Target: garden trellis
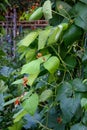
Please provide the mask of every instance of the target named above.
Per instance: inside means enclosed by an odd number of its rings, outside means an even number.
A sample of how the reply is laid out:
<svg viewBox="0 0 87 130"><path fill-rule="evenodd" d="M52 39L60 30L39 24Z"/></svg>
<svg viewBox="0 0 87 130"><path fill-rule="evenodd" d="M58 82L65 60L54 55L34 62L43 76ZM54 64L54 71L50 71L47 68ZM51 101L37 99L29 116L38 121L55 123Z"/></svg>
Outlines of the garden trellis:
<svg viewBox="0 0 87 130"><path fill-rule="evenodd" d="M23 20L25 21L21 21L17 20L18 18L17 17L17 13L16 8L13 8L9 14L7 11L5 18L7 19L4 21L0 21L0 26L3 27L6 33L6 37L7 41L11 43L12 45L11 50L13 48L12 52L14 53L13 55L15 58L15 53L14 54L15 49L15 38L19 35L23 34L23 29L26 29L33 30L37 28L43 28L47 26L48 25L48 21L46 20L35 20L30 22L28 21Z"/></svg>

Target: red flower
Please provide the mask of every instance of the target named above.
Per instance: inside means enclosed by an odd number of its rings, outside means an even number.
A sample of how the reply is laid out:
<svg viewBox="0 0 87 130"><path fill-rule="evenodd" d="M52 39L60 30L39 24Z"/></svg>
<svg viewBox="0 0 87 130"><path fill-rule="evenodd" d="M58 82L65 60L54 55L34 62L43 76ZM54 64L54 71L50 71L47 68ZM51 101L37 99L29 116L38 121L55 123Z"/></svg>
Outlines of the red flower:
<svg viewBox="0 0 87 130"><path fill-rule="evenodd" d="M58 116L57 121L60 125L62 123L62 119L63 118L59 117Z"/></svg>
<svg viewBox="0 0 87 130"><path fill-rule="evenodd" d="M28 82L28 78L26 77L24 77L23 80L23 85L26 86Z"/></svg>
<svg viewBox="0 0 87 130"><path fill-rule="evenodd" d="M35 6L32 6L31 9L34 10L35 8Z"/></svg>
<svg viewBox="0 0 87 130"><path fill-rule="evenodd" d="M20 103L20 99L19 101L18 97L14 103L15 107L17 107Z"/></svg>

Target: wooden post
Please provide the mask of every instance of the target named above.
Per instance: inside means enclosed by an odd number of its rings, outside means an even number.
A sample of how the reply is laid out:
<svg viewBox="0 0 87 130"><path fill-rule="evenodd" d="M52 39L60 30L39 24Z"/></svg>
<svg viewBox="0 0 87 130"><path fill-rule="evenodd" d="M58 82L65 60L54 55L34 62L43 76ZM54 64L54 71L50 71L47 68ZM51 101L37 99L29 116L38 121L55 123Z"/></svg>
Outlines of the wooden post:
<svg viewBox="0 0 87 130"><path fill-rule="evenodd" d="M13 10L13 45L12 49L13 53L13 58L15 58L15 53L16 43L15 39L16 37L17 25L17 20L16 22L17 18L16 9L15 7Z"/></svg>
<svg viewBox="0 0 87 130"><path fill-rule="evenodd" d="M17 22L16 19L17 19L16 8L14 8L13 11L13 38L17 37L16 36L17 27L16 22Z"/></svg>

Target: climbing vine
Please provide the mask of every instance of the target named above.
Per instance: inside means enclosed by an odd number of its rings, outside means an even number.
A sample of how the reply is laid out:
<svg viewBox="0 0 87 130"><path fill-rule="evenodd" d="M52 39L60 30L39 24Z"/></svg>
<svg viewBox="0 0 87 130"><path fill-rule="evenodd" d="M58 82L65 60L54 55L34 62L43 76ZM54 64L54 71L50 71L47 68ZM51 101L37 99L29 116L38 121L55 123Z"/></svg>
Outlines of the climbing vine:
<svg viewBox="0 0 87 130"><path fill-rule="evenodd" d="M13 95L5 100L2 95L2 100L3 104L1 108L2 110L6 108L12 108L12 116L13 124L7 128L11 130L18 128L18 130L24 129L61 130L78 130L87 129L87 118L86 120L87 112L87 77L87 48L86 44L87 40L86 35L87 27L86 12L87 4L86 0L72 1L73 8L69 2L60 1L56 0L56 3L53 3L49 0L48 0L43 3L43 5L36 10L34 12L30 17L28 21L37 20L43 17L47 20L49 20L49 25L43 29L37 29L31 32L20 41L17 45L17 50L20 55L20 63L23 59L24 63L19 69L19 74L17 78L11 83L11 87L16 87L20 92L14 96ZM4 130L4 124L3 127Z"/></svg>

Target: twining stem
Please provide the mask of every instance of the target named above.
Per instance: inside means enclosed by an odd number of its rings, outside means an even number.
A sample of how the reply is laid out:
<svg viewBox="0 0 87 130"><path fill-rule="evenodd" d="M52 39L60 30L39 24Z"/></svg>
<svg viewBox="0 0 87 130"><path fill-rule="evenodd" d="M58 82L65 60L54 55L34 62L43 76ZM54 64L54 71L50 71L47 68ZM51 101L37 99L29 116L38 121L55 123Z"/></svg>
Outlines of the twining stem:
<svg viewBox="0 0 87 130"><path fill-rule="evenodd" d="M57 12L53 10L51 11L54 13L60 15L68 20L70 20L70 16L69 18L65 16L64 15Z"/></svg>
<svg viewBox="0 0 87 130"><path fill-rule="evenodd" d="M67 69L66 64L62 59L61 57L54 47L52 45L50 46L58 57L62 63L62 64L67 71L70 75L71 79L73 79L71 74L69 70Z"/></svg>
<svg viewBox="0 0 87 130"><path fill-rule="evenodd" d="M54 130L49 128L48 127L43 125L42 123L37 120L36 121L37 123L46 130Z"/></svg>

